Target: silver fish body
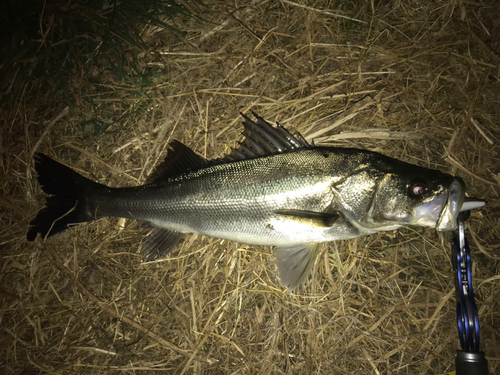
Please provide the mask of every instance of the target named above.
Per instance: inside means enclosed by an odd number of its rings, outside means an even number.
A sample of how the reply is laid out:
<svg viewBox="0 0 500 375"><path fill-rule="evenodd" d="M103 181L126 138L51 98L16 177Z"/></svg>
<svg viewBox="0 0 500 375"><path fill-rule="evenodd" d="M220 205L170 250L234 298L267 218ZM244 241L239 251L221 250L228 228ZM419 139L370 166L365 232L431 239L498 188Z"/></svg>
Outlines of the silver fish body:
<svg viewBox="0 0 500 375"><path fill-rule="evenodd" d="M36 165L40 182L46 193L51 194L46 207L33 221L27 238L33 240L39 232L45 236L65 229L67 224L93 220L110 216L141 220L144 224L146 236L142 245L146 261L161 258L172 249L185 233L197 233L248 244L277 246L278 270L282 283L292 290L307 277L316 259L318 244L334 240L347 239L409 225L433 227L439 230L453 230L456 225L456 218L464 200L464 185L462 180L440 172L408 164L370 151L341 148L312 147L301 138L294 137L283 128L273 128L261 118L255 123L245 118L246 141L228 157L211 162L205 160L177 141L171 144L172 152L147 185L129 188L110 188L90 181L44 155L38 155ZM55 174L67 176L54 181ZM64 208L56 199L65 201ZM75 181L68 187L68 179Z"/></svg>
<svg viewBox="0 0 500 375"><path fill-rule="evenodd" d="M211 166L138 188L118 189L108 189L88 197L88 211L99 217L114 216L147 221L155 226L183 233L196 233L256 245L295 245L303 243L316 243L351 238L397 228L407 224L430 226L436 225L444 205L436 207L433 211L435 215L422 223L415 218L419 205L435 201L436 196L446 197L448 187L454 181L452 177L392 160L375 153L351 149L313 148L265 157ZM429 190L418 200L408 194L408 185L416 178L425 179ZM325 222L329 217L335 221L329 224ZM449 224L445 229L453 229L453 223ZM311 213L322 213L317 218Z"/></svg>

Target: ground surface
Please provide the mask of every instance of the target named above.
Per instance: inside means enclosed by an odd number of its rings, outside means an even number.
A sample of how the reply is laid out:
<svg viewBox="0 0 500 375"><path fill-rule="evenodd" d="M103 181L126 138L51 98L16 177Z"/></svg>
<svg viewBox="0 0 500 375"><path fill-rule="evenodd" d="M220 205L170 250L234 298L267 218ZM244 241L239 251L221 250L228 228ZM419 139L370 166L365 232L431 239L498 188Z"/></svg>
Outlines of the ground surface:
<svg viewBox="0 0 500 375"><path fill-rule="evenodd" d="M282 1L205 2L202 18L178 17L173 22L188 33L181 35L150 27L141 31L146 48L123 51L119 64L98 56L69 74L66 94L51 94L63 74L54 71L52 79L36 81L28 75L21 88L7 82L3 91L0 144L1 217L0 330L0 365L4 374L62 373L291 374L441 374L453 370L458 341L449 239L429 229L408 229L325 245L308 282L293 293L284 292L274 274L272 249L190 235L164 262L141 265L139 226L133 221L106 219L78 226L45 241L29 242L24 238L30 221L44 202L33 169L33 152L45 152L92 179L113 186L136 186L164 158L168 142L176 138L208 158L222 156L242 138L239 112L256 111L270 121L278 121L319 144L370 149L418 165L461 176L467 184L469 195L488 199L488 207L474 212L467 225L473 256L473 272L482 332L482 345L490 362L490 372L500 371L500 292L499 209L500 82L499 55L500 13L494 2L467 4L461 1L300 2Z"/></svg>

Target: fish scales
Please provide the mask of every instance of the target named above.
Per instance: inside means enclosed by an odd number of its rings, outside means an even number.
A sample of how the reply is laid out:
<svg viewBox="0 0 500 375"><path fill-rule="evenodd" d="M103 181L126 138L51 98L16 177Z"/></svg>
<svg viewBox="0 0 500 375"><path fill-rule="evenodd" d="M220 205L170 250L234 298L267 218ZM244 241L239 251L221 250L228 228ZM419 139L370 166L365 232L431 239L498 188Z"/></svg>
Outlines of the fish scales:
<svg viewBox="0 0 500 375"><path fill-rule="evenodd" d="M96 212L96 217L115 216L148 221L158 226L169 228L185 233L192 232L259 245L274 245L295 243L299 240L310 242L325 242L324 228L311 228L308 234L280 230L269 223L280 219L275 211L280 209L303 210L322 212L331 206L333 199L331 186L357 165L361 155L357 155L347 158L333 154L330 150L316 149L307 149L279 155L212 166L170 178L162 182L144 186L139 192L137 188L125 189L111 189L89 198L89 212ZM343 161L338 163L335 159Z"/></svg>
<svg viewBox="0 0 500 375"><path fill-rule="evenodd" d="M464 205L469 209L481 206L485 202L477 200L464 203L465 185L461 179L437 171L408 164L374 152L354 149L310 146L300 135L294 136L278 124L275 128L255 114L256 123L244 115L245 140L225 158L207 161L179 142L173 141L166 159L154 171L143 186L124 188L112 188L93 182L43 154L35 155L35 166L41 186L48 195L46 206L31 223L27 236L28 240L34 240L38 234L47 237L64 230L71 224L95 220L104 217L120 217L139 220L142 224L144 235L142 250L145 262L161 259L173 249L186 233L196 233L253 245L276 245L276 259L281 282L291 291L305 280L313 267L321 243L334 240L347 239L409 225L435 228L442 231L455 229L457 216Z"/></svg>

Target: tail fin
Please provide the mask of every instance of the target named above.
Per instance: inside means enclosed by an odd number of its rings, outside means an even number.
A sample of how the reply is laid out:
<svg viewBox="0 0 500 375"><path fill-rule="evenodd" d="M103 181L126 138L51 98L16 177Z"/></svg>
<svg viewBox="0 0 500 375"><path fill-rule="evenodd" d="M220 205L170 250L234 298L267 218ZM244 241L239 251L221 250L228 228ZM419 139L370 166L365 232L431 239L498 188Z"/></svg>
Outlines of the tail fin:
<svg viewBox="0 0 500 375"><path fill-rule="evenodd" d="M95 220L95 218L89 211L86 206L86 196L89 191L96 190L105 186L96 183L84 177L67 167L57 162L51 158L38 152L35 156L35 168L38 174L38 180L44 192L49 195L46 200L46 207L40 211L34 220L30 223L31 227L27 234L27 239L33 242L39 232L44 237L53 235L66 229L69 224L77 223Z"/></svg>

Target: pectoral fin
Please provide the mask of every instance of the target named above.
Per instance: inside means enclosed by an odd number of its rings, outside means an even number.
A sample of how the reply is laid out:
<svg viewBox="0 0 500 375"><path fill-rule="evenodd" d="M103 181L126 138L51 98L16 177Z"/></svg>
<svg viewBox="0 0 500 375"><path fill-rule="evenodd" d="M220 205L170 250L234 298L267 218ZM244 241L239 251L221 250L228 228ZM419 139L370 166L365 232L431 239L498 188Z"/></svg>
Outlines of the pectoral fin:
<svg viewBox="0 0 500 375"><path fill-rule="evenodd" d="M285 216L288 219L300 223L305 224L309 224L316 227L331 227L339 219L341 215L337 212L329 213L324 213L311 211L299 210L278 210L274 212L279 215Z"/></svg>
<svg viewBox="0 0 500 375"><path fill-rule="evenodd" d="M305 281L312 269L319 252L320 244L314 243L309 243L286 247L276 247L276 254L279 277L283 285L288 287L288 292L292 291L299 285Z"/></svg>

